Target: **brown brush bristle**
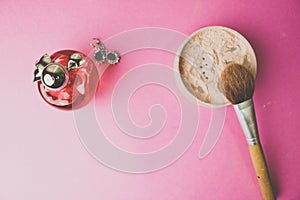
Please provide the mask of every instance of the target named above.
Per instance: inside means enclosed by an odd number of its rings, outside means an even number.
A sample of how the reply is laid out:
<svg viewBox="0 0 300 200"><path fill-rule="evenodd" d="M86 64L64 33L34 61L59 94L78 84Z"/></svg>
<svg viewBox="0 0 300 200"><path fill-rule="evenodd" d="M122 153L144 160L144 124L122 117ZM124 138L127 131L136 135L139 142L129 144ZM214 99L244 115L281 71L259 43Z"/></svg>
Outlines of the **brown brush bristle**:
<svg viewBox="0 0 300 200"><path fill-rule="evenodd" d="M228 100L233 104L238 104L243 102L252 98L254 91L255 81L254 77L250 71L247 68L235 63L234 63L227 65L221 75L222 91Z"/></svg>

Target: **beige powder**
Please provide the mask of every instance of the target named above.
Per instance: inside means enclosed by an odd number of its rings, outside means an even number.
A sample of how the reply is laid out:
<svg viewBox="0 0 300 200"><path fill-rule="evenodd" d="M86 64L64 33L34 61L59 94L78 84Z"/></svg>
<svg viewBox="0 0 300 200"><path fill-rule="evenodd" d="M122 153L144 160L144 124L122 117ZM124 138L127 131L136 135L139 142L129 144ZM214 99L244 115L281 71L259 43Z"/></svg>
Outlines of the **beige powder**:
<svg viewBox="0 0 300 200"><path fill-rule="evenodd" d="M190 93L191 93L202 102L215 105L222 105L230 103L220 91L219 79L222 72L227 64L235 62L242 65L250 69L254 76L256 75L256 60L254 52L252 48L246 39L238 33L228 28L217 26L212 26L201 29L192 35L183 48L180 55L179 64L179 69L183 83Z"/></svg>

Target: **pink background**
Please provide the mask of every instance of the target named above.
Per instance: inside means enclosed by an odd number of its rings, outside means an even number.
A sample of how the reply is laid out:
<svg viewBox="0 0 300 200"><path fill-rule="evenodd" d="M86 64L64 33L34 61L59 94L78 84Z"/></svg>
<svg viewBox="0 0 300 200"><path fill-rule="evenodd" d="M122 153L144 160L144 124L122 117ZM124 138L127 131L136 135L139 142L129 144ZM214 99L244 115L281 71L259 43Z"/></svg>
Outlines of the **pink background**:
<svg viewBox="0 0 300 200"><path fill-rule="evenodd" d="M298 118L300 97L299 93L300 11L300 3L296 0L278 0L250 1L246 0L178 1L171 0L133 1L112 0L108 1L95 0L79 1L70 0L60 1L12 1L2 0L0 4L1 103L0 134L0 200L24 199L29 200L64 200L68 199L77 200L87 199L126 200L176 200L247 199L251 200L262 199L250 159L246 143L232 107L228 107L225 125L220 139L211 153L201 161L197 156L210 121L211 109L199 107L201 116L198 133L192 145L182 157L169 167L153 173L138 175L127 174L110 169L94 160L81 144L76 131L72 113L59 111L47 105L38 94L36 86L32 81L35 61L45 52L52 53L60 49L68 48L77 49L86 52L90 52L89 41L93 36L106 39L120 32L136 28L155 26L172 29L188 35L201 27L209 25L222 25L230 27L242 33L251 43L257 55L258 65L257 85L254 97L260 133L274 186L280 200L300 200L299 168L300 160L300 137L296 134L300 129L300 124ZM113 84L127 71L134 67L144 63L155 62L172 66L174 56L151 50L145 50L125 55L117 68L111 68L105 73L103 90L96 95L96 100L106 97ZM147 120L146 113L148 107L159 100L166 105L166 112L171 111L179 114L177 102L159 87L150 94L146 86L136 96L138 111L131 106L133 118L137 123L143 124ZM110 136L118 145L133 151L140 151L142 146L147 146L146 150L152 150L168 142L178 127L178 115L170 114L164 135L139 145L139 141L130 140L115 132ZM97 115L105 116L106 109L97 108ZM144 105L142 101L148 93L147 101Z"/></svg>

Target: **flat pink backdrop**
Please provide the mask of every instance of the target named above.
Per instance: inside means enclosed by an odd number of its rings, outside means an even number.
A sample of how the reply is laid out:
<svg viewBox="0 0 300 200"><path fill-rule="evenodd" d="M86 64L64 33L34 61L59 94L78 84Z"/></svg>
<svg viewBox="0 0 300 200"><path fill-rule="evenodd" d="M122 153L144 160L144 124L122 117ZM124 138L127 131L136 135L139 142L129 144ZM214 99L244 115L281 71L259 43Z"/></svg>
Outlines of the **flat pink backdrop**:
<svg viewBox="0 0 300 200"><path fill-rule="evenodd" d="M85 150L77 134L72 113L59 111L47 105L38 94L36 86L32 81L35 61L45 52L52 53L60 49L76 49L85 52L90 52L89 41L91 37L99 37L104 40L123 31L145 27L161 27L178 31L187 35L204 26L213 25L222 25L230 27L240 32L250 41L257 55L258 65L257 85L254 97L261 139L269 167L274 187L277 191L279 200L300 200L300 169L300 137L296 134L300 129L300 125L297 114L300 110L299 80L300 24L300 4L298 0L259 1L237 0L229 1L221 0L203 1L189 0L185 1L159 0L145 1L97 0L77 1L72 0L58 1L11 1L3 0L0 4L1 103L0 150L0 200L54 200L80 200L84 199L93 200L148 200L152 199L163 200L209 200L213 199L236 200L242 199L251 200L262 199L250 159L246 143L232 107L228 108L225 124L220 139L211 153L201 161L197 156L210 121L211 109L199 107L200 115L199 130L192 145L182 157L169 167L153 173L135 175L118 172L99 163ZM179 109L174 97L158 87L151 87L151 94L146 86L135 95L135 104L129 105L135 122L142 124L147 122L147 109L154 103L165 103L168 120L162 136L144 141L141 146L138 140L129 139L120 133L112 131L109 137L117 144L132 151L147 150L152 150L168 142L178 128ZM173 66L174 55L167 55L154 50L145 50L124 55L121 63L105 72L103 79L103 86L96 95L97 115L99 119L108 116L108 108L101 108L101 98L106 98L114 83L127 71L141 64L155 62ZM106 122L106 127L110 130L116 130L114 122Z"/></svg>

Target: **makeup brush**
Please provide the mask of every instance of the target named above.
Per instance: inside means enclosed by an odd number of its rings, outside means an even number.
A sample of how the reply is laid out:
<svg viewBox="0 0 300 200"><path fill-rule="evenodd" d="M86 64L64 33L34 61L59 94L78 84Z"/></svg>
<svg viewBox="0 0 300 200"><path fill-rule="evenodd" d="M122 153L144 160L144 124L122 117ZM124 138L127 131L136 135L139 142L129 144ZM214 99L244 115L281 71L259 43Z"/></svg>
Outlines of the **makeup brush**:
<svg viewBox="0 0 300 200"><path fill-rule="evenodd" d="M259 138L258 131L252 97L254 92L255 81L254 77L248 69L238 64L234 63L227 65L221 75L222 91L226 97L233 105L247 140L251 157L256 173L263 197L266 200L276 200L275 196L272 190L270 178L268 170L262 148L260 142Z"/></svg>

